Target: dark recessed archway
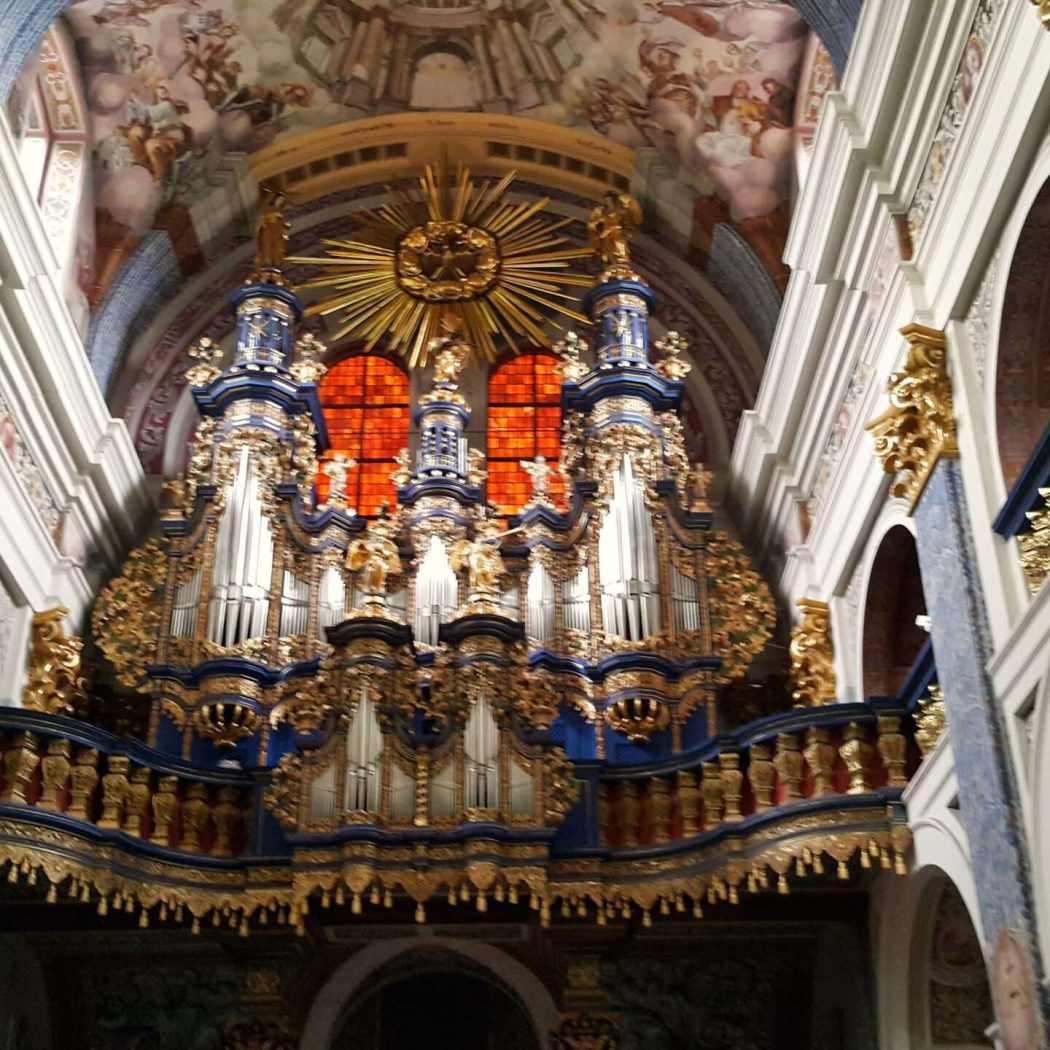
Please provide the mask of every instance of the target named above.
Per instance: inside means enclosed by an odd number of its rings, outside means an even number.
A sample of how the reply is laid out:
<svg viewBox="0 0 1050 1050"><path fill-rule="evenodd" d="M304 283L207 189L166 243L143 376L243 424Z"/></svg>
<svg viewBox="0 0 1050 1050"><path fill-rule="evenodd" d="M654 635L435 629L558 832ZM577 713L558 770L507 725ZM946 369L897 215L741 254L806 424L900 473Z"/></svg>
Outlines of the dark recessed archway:
<svg viewBox="0 0 1050 1050"><path fill-rule="evenodd" d="M927 636L923 628L916 624L916 617L925 614L926 608L914 538L907 528L899 525L891 528L883 537L871 569L864 612L863 651L864 692L868 696L893 696L901 688Z"/></svg>
<svg viewBox="0 0 1050 1050"><path fill-rule="evenodd" d="M332 1050L528 1050L540 1050L535 1031L527 1013L514 995L492 976L459 955L441 952L402 956L382 968L356 995L332 1045Z"/></svg>

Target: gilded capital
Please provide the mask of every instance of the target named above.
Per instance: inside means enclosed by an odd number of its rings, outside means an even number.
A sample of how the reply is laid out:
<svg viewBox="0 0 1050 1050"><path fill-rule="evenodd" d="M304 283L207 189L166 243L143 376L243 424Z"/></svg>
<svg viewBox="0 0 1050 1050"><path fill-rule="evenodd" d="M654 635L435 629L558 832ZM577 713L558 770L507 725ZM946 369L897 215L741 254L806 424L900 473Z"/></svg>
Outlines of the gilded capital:
<svg viewBox="0 0 1050 1050"><path fill-rule="evenodd" d="M797 601L796 605L802 612L802 619L793 628L789 648L793 689L792 695L796 706L816 706L836 700L836 686L833 662L834 654L831 638L829 608L826 602L804 598Z"/></svg>
<svg viewBox="0 0 1050 1050"><path fill-rule="evenodd" d="M946 344L943 332L916 323L900 329L909 345L905 368L891 376L889 383L890 408L864 427L874 436L876 455L882 460L885 471L896 476L891 491L893 495L906 498L915 506L933 469L942 456L954 456L958 453L950 383L946 368Z"/></svg>

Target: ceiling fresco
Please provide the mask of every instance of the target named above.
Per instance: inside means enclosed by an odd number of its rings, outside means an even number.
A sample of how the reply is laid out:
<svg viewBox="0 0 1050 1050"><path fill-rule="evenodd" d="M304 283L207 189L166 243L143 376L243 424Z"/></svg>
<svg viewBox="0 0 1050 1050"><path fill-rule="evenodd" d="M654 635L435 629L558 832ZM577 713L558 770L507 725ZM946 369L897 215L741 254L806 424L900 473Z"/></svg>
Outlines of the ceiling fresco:
<svg viewBox="0 0 1050 1050"><path fill-rule="evenodd" d="M290 0L81 0L65 12L82 64L93 129L98 253L95 268L95 302L102 297L117 268L151 227L169 232L186 274L200 269L222 244L223 232L255 208L250 156L276 141L348 121L408 110L469 110L530 116L565 127L589 129L638 152L639 187L652 216L668 227L671 242L703 252L716 222L732 222L772 270L779 263L790 197L796 94L808 28L792 6L760 0L612 0L432 0L428 3Z"/></svg>

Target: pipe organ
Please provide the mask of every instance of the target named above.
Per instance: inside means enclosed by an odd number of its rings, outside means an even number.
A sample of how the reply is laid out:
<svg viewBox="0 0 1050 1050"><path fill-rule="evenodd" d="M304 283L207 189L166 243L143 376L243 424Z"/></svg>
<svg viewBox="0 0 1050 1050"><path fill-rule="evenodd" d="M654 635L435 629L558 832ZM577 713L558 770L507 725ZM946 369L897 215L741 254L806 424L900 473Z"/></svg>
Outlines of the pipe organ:
<svg viewBox="0 0 1050 1050"><path fill-rule="evenodd" d="M271 766L298 785L278 814L287 827L317 833L360 824L407 829L499 823L554 833L576 791L568 760L637 761L640 754L661 758L715 732L714 690L741 673L772 632L770 595L736 542L715 530L709 510L694 510L680 417L685 344L672 333L650 348L649 319L657 295L631 267L613 193L593 230L606 269L582 302L593 327L588 341L570 333L557 347L563 384L563 473L571 501L563 513L548 500L544 463L533 474L534 496L509 523L492 517L484 500L483 456L467 442L471 411L458 383L471 354L453 318L427 348L434 379L413 410L418 451L398 458L396 508L370 522L347 507L336 466L326 504L317 499L313 481L327 438L317 394L324 348L312 337L294 338L303 307L273 261L232 297L237 342L228 368L207 339L195 346L189 380L201 418L186 475L174 484L155 539L133 555L95 610L99 642L123 682L151 696L151 745L195 761Z"/></svg>

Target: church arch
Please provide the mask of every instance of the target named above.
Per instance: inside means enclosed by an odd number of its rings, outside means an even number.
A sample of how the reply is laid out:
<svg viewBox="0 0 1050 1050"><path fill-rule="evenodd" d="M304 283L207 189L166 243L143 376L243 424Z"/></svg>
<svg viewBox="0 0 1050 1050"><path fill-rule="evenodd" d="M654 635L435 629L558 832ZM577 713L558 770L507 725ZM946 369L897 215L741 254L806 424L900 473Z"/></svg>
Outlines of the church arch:
<svg viewBox="0 0 1050 1050"><path fill-rule="evenodd" d="M487 972L493 982L504 987L526 1012L541 1046L555 1025L557 1009L549 990L532 971L503 951L488 944L439 936L414 936L372 943L341 964L321 988L310 1007L300 1045L305 1050L332 1045L348 1013L363 988L388 963L407 953L420 953L421 969L426 969L425 953L453 953L466 959Z"/></svg>
<svg viewBox="0 0 1050 1050"><path fill-rule="evenodd" d="M894 696L903 683L927 637L926 633L914 620L926 612L915 539L909 522L891 518L872 549L864 596L859 645L862 690L864 696Z"/></svg>

